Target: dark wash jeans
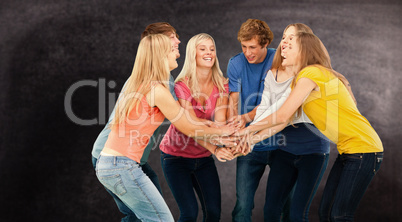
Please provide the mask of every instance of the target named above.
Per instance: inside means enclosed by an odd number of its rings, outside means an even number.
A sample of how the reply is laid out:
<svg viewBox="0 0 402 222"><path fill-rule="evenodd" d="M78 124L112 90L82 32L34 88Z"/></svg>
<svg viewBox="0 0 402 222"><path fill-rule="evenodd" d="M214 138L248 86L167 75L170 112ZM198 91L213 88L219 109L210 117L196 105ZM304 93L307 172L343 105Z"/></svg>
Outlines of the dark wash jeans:
<svg viewBox="0 0 402 222"><path fill-rule="evenodd" d="M136 216L133 211L128 208L114 193L105 187L106 191L112 196L120 212L124 214L125 216L126 217L122 218L121 222L133 222L140 221ZM148 176L159 191L162 195L160 184L158 178L156 174L148 163L144 163L146 164L141 165L141 167L144 173ZM92 163L95 170L96 168L97 158L96 158L92 156Z"/></svg>
<svg viewBox="0 0 402 222"><path fill-rule="evenodd" d="M329 221L333 222L344 221L353 221L355 212L360 202L372 179L379 169L383 159L383 152L378 153L339 154L330 172L323 194L319 210L320 221Z"/></svg>
<svg viewBox="0 0 402 222"><path fill-rule="evenodd" d="M202 207L203 215L203 221L219 221L221 212L221 197L220 182L217 170L212 156L201 158L187 158L171 155L161 152L161 158L162 168L167 182L177 203L180 210L180 216L178 221L197 221L198 211L198 205L194 190L196 192Z"/></svg>
<svg viewBox="0 0 402 222"><path fill-rule="evenodd" d="M254 207L254 199L257 188L267 166L271 166L273 160L275 156L277 150L273 150L269 151L254 151L245 156L237 157L236 178L236 204L232 213L232 221L239 222L247 222L251 221L252 211ZM282 221L286 222L289 221L289 208L291 196L290 194L283 209Z"/></svg>
<svg viewBox="0 0 402 222"><path fill-rule="evenodd" d="M264 213L265 221L272 221L279 222L285 202L294 187L294 193L291 201L290 210L290 221L294 222L303 221L308 221L309 208L328 164L329 154L323 153L319 153L300 155L295 155L282 150L277 150L271 166L267 184L266 201L264 209Z"/></svg>

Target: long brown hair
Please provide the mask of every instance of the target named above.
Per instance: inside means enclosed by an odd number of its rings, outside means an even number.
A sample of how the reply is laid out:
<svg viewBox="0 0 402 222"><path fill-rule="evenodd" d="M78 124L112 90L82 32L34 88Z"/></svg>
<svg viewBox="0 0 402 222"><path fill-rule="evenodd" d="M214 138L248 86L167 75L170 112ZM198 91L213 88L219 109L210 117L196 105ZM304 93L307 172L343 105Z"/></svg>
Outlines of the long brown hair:
<svg viewBox="0 0 402 222"><path fill-rule="evenodd" d="M279 44L276 51L271 68L277 69L284 70L284 68L282 65L283 59L281 55L281 51L282 51L281 47L281 43L279 43ZM284 30L284 34L288 28L292 26L294 26L297 32L313 33L312 29L308 26L302 23L292 23L294 24L289 24Z"/></svg>
<svg viewBox="0 0 402 222"><path fill-rule="evenodd" d="M333 70L330 62L330 58L323 45L321 41L318 37L311 33L299 32L297 35L297 40L296 40L299 44L299 63L296 69L297 74L293 80L292 85L293 87L295 84L295 82L298 76L303 69L309 66L317 66L318 68L326 70L330 72L342 82L346 86L344 79L347 81L342 75L337 72ZM302 107L300 106L297 111L297 116L300 116Z"/></svg>
<svg viewBox="0 0 402 222"><path fill-rule="evenodd" d="M341 74L332 69L330 56L326 48L320 39L315 35L310 27L302 23L294 23L289 25L285 28L284 33L291 26L295 27L297 40L300 45L300 50L304 50L304 53L300 52L301 61L300 65L296 70L297 75L292 82L293 87L297 78L298 73L304 68L310 65L320 65L324 67L335 75L346 87L356 104L356 102L348 80ZM276 51L271 68L284 70L284 67L282 65L283 59L281 55L282 47L281 49L281 44L279 44ZM295 114L300 118L302 109L300 106ZM304 40L299 39L301 35L302 37ZM303 48L301 44L303 42L304 46Z"/></svg>

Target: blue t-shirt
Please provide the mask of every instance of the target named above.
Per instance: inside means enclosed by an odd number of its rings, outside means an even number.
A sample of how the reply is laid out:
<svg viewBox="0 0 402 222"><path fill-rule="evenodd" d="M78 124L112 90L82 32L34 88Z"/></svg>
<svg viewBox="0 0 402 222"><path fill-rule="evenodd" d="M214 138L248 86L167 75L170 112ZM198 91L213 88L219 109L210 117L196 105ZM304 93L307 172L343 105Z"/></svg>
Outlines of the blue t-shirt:
<svg viewBox="0 0 402 222"><path fill-rule="evenodd" d="M267 54L263 62L256 64L249 63L243 53L240 53L232 57L229 61L227 69L227 75L229 79L229 88L230 92L239 92L239 106L238 108L239 114L244 114L253 110L256 106L260 104L264 86L264 81L268 71L270 70L276 49L268 48L267 50ZM260 142L255 145L253 151L265 151L277 149L281 139L280 135L275 135Z"/></svg>
<svg viewBox="0 0 402 222"><path fill-rule="evenodd" d="M115 107L110 115L109 119L103 130L101 131L96 140L93 147L92 153L91 153L94 158L98 158L108 138L108 136L111 130L109 126L114 117L115 111ZM148 144L144 151L143 155L141 159L140 165L142 165L146 163L148 159L150 152L154 146L157 139L157 136L159 133L161 126L159 126L155 131L151 138L150 139ZM170 76L169 83L169 89L173 97L176 101L178 100L174 91L174 81L172 76Z"/></svg>

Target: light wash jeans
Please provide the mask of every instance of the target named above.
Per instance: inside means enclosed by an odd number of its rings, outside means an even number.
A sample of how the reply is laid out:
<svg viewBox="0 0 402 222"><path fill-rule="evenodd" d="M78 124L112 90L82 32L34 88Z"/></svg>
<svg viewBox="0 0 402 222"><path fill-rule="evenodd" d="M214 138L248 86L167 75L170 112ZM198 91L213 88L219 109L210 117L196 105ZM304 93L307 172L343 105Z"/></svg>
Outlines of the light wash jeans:
<svg viewBox="0 0 402 222"><path fill-rule="evenodd" d="M106 191L112 196L120 212L124 214L124 216L121 220L121 222L136 222L140 221L136 216L116 195L111 191L105 187ZM162 193L160 185L158 178L156 174L151 167L146 161L145 163L140 165L143 171L151 180L157 188L162 195ZM97 158L96 158L92 156L92 163L95 170L96 168Z"/></svg>
<svg viewBox="0 0 402 222"><path fill-rule="evenodd" d="M127 206L131 209L140 220L145 221L161 221L165 222L174 221L173 217L166 203L158 190L146 174L142 170L139 164L135 161L123 156L104 156L100 155L96 167L96 173L99 180L106 188L110 190Z"/></svg>

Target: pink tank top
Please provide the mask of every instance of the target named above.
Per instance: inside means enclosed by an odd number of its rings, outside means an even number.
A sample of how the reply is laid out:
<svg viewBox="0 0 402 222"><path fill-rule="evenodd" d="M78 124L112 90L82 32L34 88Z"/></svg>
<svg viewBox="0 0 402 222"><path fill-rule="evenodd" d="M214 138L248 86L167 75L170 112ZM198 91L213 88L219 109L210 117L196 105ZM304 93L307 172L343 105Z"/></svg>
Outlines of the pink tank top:
<svg viewBox="0 0 402 222"><path fill-rule="evenodd" d="M194 139L189 137L182 133L172 124L169 128L165 135L160 144L160 149L164 152L171 155L184 157L189 158L198 158L207 157L211 155L210 151L205 148L197 143ZM176 83L175 87L175 91L176 95L179 99L183 99L189 101L192 105L196 115L198 118L212 120L215 110L217 99L219 99L219 90L215 85L211 94L205 102L205 106L203 106L198 102L191 96L191 92L187 85L181 81ZM228 84L225 84L225 88L226 94L228 91Z"/></svg>

